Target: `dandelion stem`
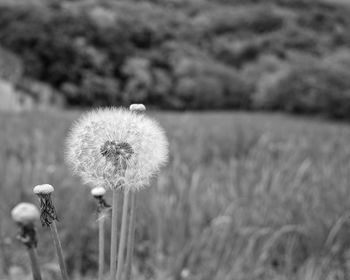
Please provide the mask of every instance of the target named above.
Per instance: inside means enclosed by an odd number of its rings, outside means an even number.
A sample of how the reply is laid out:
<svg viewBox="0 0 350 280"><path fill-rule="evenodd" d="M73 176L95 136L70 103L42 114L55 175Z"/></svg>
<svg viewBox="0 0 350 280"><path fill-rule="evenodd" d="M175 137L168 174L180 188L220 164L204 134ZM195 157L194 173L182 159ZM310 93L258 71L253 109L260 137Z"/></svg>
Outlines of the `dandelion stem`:
<svg viewBox="0 0 350 280"><path fill-rule="evenodd" d="M54 219L50 225L50 227L52 235L56 249L57 254L60 268L62 277L63 280L68 280L68 276L64 260L62 247L61 244L59 237L55 220Z"/></svg>
<svg viewBox="0 0 350 280"><path fill-rule="evenodd" d="M36 249L33 247L28 247L28 251L30 259L33 276L33 279L36 280L42 280L41 275L38 263L38 259Z"/></svg>
<svg viewBox="0 0 350 280"><path fill-rule="evenodd" d="M105 240L104 235L104 229L105 211L102 211L99 215L99 219L98 217L99 223L99 261L98 276L98 280L102 280L103 279L104 269L104 246Z"/></svg>
<svg viewBox="0 0 350 280"><path fill-rule="evenodd" d="M113 192L112 213L112 217L111 234L111 238L110 259L110 280L115 280L116 271L117 259L117 226L118 222L117 209L118 199L117 192L117 188L113 188Z"/></svg>
<svg viewBox="0 0 350 280"><path fill-rule="evenodd" d="M122 218L121 233L119 243L118 256L117 271L117 275L116 280L121 280L123 264L125 244L127 231L127 214L128 210L129 194L129 190L125 190L124 192L123 207Z"/></svg>
<svg viewBox="0 0 350 280"><path fill-rule="evenodd" d="M127 250L126 263L126 268L125 279L123 280L130 280L131 278L132 262L133 258L135 229L135 212L136 198L136 194L135 192L131 192L131 196L130 201L131 199L130 212L130 216L128 232Z"/></svg>

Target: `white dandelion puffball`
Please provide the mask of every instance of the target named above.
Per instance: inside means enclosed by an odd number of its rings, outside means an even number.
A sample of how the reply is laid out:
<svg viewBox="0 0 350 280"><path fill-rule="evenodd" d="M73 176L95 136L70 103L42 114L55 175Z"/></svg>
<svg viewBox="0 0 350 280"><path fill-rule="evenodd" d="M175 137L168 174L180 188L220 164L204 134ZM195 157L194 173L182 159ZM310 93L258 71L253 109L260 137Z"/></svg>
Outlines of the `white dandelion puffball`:
<svg viewBox="0 0 350 280"><path fill-rule="evenodd" d="M44 185L38 185L33 188L33 192L38 195L43 194L49 194L55 191L54 190L54 189L52 185L46 184L42 184Z"/></svg>
<svg viewBox="0 0 350 280"><path fill-rule="evenodd" d="M148 184L151 177L156 174L161 166L166 163L168 152L168 143L163 129L153 120L144 115L121 108L109 108L107 109L100 109L84 114L75 124L72 128L67 138L66 145L66 159L68 164L72 167L73 171L81 177L85 183L89 183L97 186L108 187L112 188L121 185L132 190L136 190Z"/></svg>
<svg viewBox="0 0 350 280"><path fill-rule="evenodd" d="M106 191L104 187L96 187L91 190L91 195L95 197L100 197L104 195L105 195Z"/></svg>
<svg viewBox="0 0 350 280"><path fill-rule="evenodd" d="M40 213L36 206L30 203L23 202L21 203L20 203L12 209L11 214L12 218L15 222L25 226L28 225L33 224L40 219Z"/></svg>

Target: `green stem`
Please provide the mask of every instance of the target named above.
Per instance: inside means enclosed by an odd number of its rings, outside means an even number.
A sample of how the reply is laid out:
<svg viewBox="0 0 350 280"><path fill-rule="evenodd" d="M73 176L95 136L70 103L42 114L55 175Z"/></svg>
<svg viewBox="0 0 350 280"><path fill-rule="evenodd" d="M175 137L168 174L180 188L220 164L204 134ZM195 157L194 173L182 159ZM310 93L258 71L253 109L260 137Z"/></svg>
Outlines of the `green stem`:
<svg viewBox="0 0 350 280"><path fill-rule="evenodd" d="M115 280L117 260L117 223L118 225L117 206L118 202L117 189L113 187L113 192L112 213L112 217L111 234L111 238L110 259L110 280Z"/></svg>
<svg viewBox="0 0 350 280"><path fill-rule="evenodd" d="M122 221L121 230L121 234L119 242L118 256L117 275L116 280L121 280L123 264L125 244L126 239L127 227L127 214L128 210L129 192L130 191L126 190L124 192L123 206Z"/></svg>
<svg viewBox="0 0 350 280"><path fill-rule="evenodd" d="M130 218L128 232L127 250L126 263L126 268L125 279L123 280L130 280L131 278L132 263L133 259L135 231L135 212L136 198L136 194L135 192L131 192L131 197L130 214Z"/></svg>
<svg viewBox="0 0 350 280"><path fill-rule="evenodd" d="M36 250L34 247L30 247L32 248L28 248L28 251L30 259L33 276L33 279L36 280L42 280L41 275L38 263L38 260Z"/></svg>
<svg viewBox="0 0 350 280"><path fill-rule="evenodd" d="M102 211L99 215L99 257L98 279L98 280L102 280L103 279L104 269L104 249L105 239L104 234L105 236L104 225L105 215L105 211Z"/></svg>
<svg viewBox="0 0 350 280"><path fill-rule="evenodd" d="M68 280L68 276L64 260L62 247L61 244L58 233L56 223L54 219L50 225L50 227L52 235L56 249L57 254L60 268L62 277L63 280Z"/></svg>

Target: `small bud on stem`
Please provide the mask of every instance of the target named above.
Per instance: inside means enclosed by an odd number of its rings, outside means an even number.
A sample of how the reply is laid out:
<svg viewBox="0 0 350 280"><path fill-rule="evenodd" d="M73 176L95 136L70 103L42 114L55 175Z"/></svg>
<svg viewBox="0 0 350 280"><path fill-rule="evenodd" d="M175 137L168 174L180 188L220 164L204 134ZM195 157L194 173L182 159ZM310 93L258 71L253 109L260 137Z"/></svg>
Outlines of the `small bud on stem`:
<svg viewBox="0 0 350 280"><path fill-rule="evenodd" d="M106 209L111 207L106 201L104 198L104 194L106 193L105 188L101 187L96 187L91 190L91 192L92 196L96 199L98 203L97 206L97 213L99 214L103 212Z"/></svg>
<svg viewBox="0 0 350 280"><path fill-rule="evenodd" d="M16 222L20 229L20 231L17 237L26 247L28 251L31 263L32 271L34 280L41 280L41 275L38 263L36 249L38 242L36 234L35 226L35 222L38 220L40 215L38 210L33 204L27 203L20 203L11 211L12 219Z"/></svg>
<svg viewBox="0 0 350 280"><path fill-rule="evenodd" d="M138 113L142 113L146 111L146 107L142 104L133 104L131 105L130 105L129 109L130 111Z"/></svg>
<svg viewBox="0 0 350 280"><path fill-rule="evenodd" d="M107 204L104 198L104 195L106 192L105 188L101 187L96 187L91 190L91 192L92 196L96 199L98 204L97 207L98 218L99 230L99 255L98 260L99 258L98 267L98 280L102 280L103 279L104 269L104 259L105 252L104 248L105 240L104 232L105 234L104 222L106 209L110 208L111 206Z"/></svg>
<svg viewBox="0 0 350 280"><path fill-rule="evenodd" d="M50 228L52 235L58 258L61 273L63 280L68 280L68 276L65 263L64 261L63 252L56 225L57 215L50 194L54 192L54 187L48 184L38 185L34 187L33 192L38 196L40 203L40 208L41 212L40 219L43 227L48 226Z"/></svg>

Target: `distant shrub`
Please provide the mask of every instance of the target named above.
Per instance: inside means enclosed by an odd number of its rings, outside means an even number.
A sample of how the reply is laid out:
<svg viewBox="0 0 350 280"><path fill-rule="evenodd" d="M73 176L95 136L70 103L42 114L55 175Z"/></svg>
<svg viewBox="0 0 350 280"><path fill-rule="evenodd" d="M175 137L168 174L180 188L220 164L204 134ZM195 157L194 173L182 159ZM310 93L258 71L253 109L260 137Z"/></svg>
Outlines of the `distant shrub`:
<svg viewBox="0 0 350 280"><path fill-rule="evenodd" d="M37 105L42 106L47 106L54 105L60 107L64 105L64 100L62 94L47 84L26 78L19 80L16 88L23 94L25 99L27 97L32 99Z"/></svg>
<svg viewBox="0 0 350 280"><path fill-rule="evenodd" d="M263 42L261 42L254 40L229 40L220 38L220 39L213 41L213 55L219 60L233 66L238 68L245 64L246 64L257 59L258 56L263 52L264 48Z"/></svg>
<svg viewBox="0 0 350 280"><path fill-rule="evenodd" d="M271 89L271 96L275 99L270 101L270 106L274 108L293 113L322 114L326 116L337 118L350 118L350 71L343 71L343 69L334 67L334 68L325 67L321 64L302 68L295 68L277 82L274 88Z"/></svg>
<svg viewBox="0 0 350 280"><path fill-rule="evenodd" d="M224 92L224 88L220 81L212 77L203 75L192 77L184 77L179 80L175 89L175 93L181 103L183 108L190 107L188 108L205 109L211 108L216 109L221 107L225 101L223 97Z"/></svg>
<svg viewBox="0 0 350 280"><path fill-rule="evenodd" d="M340 70L342 69L342 70L346 72L350 72L350 50L343 48L345 49L340 49L334 53L324 58L323 63L324 66L327 67L334 68L334 67Z"/></svg>
<svg viewBox="0 0 350 280"><path fill-rule="evenodd" d="M91 74L87 74L83 79L82 83L80 87L80 96L86 103L85 105L91 106L93 105L98 106L102 106L107 104L114 105L121 103L121 96L119 88L119 84L117 80L110 77L103 77L96 75Z"/></svg>
<svg viewBox="0 0 350 280"><path fill-rule="evenodd" d="M137 103L144 102L149 96L150 92L152 89L152 81L150 60L144 58L132 57L127 59L122 69L123 74L127 77L127 80L124 87L124 99L126 103L130 103L137 102Z"/></svg>
<svg viewBox="0 0 350 280"><path fill-rule="evenodd" d="M254 85L254 92L252 95L252 107L256 109L273 109L275 97L275 92L271 90L275 85L285 74L289 67L288 63L272 55L262 55L259 59L253 62L248 64L242 69L242 73L244 77L250 84Z"/></svg>
<svg viewBox="0 0 350 280"><path fill-rule="evenodd" d="M115 103L115 95L119 92L114 90L120 66L129 50L125 43L125 38L118 27L114 27L107 32L89 20L88 16L83 13L78 16L65 12L48 10L42 11L33 7L22 9L0 8L0 34L1 42L7 47L20 55L24 63L25 75L48 83L57 89L61 89L65 85L69 84L79 88L73 91L71 86L69 91L64 90L59 94L64 94L68 104L81 105L105 104ZM14 20L19 17L22 20Z"/></svg>
<svg viewBox="0 0 350 280"><path fill-rule="evenodd" d="M281 46L285 49L289 49L318 54L322 52L322 46L318 44L319 38L320 35L315 32L314 31L298 27L287 28L286 31L276 38Z"/></svg>
<svg viewBox="0 0 350 280"><path fill-rule="evenodd" d="M5 111L17 111L19 108L18 97L14 88L12 84L8 82L1 79L0 80L0 93L1 97L0 108L0 112Z"/></svg>
<svg viewBox="0 0 350 280"><path fill-rule="evenodd" d="M253 8L248 6L243 8L231 9L220 8L206 13L203 13L194 19L193 23L195 27L205 33L213 34L221 34L229 32L244 31L248 31L256 33L264 33L274 31L279 29L283 26L284 22L283 16L268 8L262 6L258 6Z"/></svg>
<svg viewBox="0 0 350 280"><path fill-rule="evenodd" d="M178 81L175 88L175 94L186 107L198 109L212 109L225 108L248 109L250 105L250 99L251 89L249 85L241 78L237 72L224 65L210 61L198 61L184 57L179 63L177 70L177 79Z"/></svg>
<svg viewBox="0 0 350 280"><path fill-rule="evenodd" d="M23 73L23 64L21 60L21 59L11 52L5 49L0 47L0 79L14 83L16 83L22 75Z"/></svg>

